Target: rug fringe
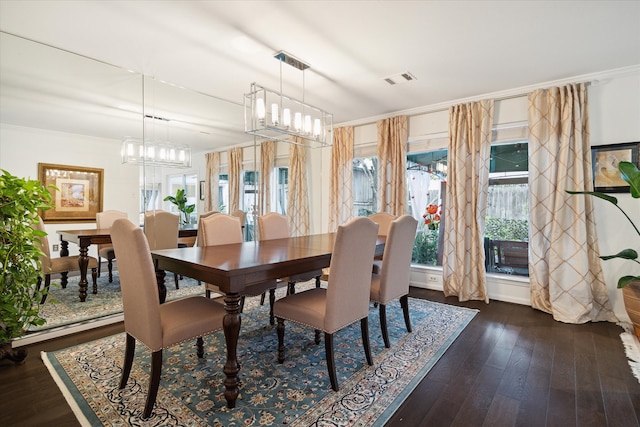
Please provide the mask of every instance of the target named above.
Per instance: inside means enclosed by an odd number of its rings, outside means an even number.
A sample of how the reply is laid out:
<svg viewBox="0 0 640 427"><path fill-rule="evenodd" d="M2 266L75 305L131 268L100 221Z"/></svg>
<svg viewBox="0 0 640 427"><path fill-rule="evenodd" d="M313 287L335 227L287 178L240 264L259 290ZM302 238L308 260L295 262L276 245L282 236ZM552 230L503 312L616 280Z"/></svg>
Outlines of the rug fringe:
<svg viewBox="0 0 640 427"><path fill-rule="evenodd" d="M634 333L632 325L623 322L619 322L618 325L624 328L625 332L621 333L620 337L624 347L626 355L629 360L629 365L633 374L640 383L640 343Z"/></svg>

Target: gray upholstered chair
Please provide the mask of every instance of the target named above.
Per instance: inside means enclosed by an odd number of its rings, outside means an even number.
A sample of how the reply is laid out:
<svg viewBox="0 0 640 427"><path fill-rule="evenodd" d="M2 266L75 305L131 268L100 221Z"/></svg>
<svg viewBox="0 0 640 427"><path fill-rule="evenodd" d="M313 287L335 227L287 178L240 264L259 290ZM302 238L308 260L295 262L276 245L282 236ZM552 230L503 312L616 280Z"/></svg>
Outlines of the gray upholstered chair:
<svg viewBox="0 0 640 427"><path fill-rule="evenodd" d="M204 355L202 336L222 329L225 310L222 305L201 296L193 296L160 304L155 272L148 242L142 230L127 219L117 219L112 227L112 241L118 257L118 268L120 275L126 342L124 362L119 388L123 389L126 385L132 366L137 339L151 350L151 371L148 392L143 417L148 418L152 412L161 378L163 349L197 338L197 354L201 359Z"/></svg>
<svg viewBox="0 0 640 427"><path fill-rule="evenodd" d="M412 331L409 312L408 299L410 276L410 269L413 246L418 222L411 215L403 215L391 223L386 240L383 258L379 274L374 272L371 279L370 300L379 305L380 321L383 339L386 347L390 347L386 318L386 305L399 297L404 316L405 324L408 332Z"/></svg>
<svg viewBox="0 0 640 427"><path fill-rule="evenodd" d="M378 225L365 217L358 217L338 227L330 264L331 273L327 288L315 288L284 297L274 302L274 312L277 319L278 349L278 363L284 363L284 319L314 328L316 332L315 342L319 344L319 330L324 332L326 359L331 385L334 391L339 390L334 359L334 333L360 320L363 345L368 364L373 365L369 343L368 322L369 300L371 277L371 264L373 260L377 238Z"/></svg>
<svg viewBox="0 0 640 427"><path fill-rule="evenodd" d="M260 241L276 239L281 239L290 237L288 221L287 217L277 213L273 212L257 217L258 230ZM287 284L287 294L295 294L295 284L301 282L306 282L314 278L316 281L316 287L320 287L321 283L320 279L322 274L322 270L314 270L308 272L294 275L287 277L281 278L280 281ZM270 323L274 325L273 305L275 298L275 288L271 288L269 293L270 311ZM261 298L261 305L264 301L264 293Z"/></svg>
<svg viewBox="0 0 640 427"><path fill-rule="evenodd" d="M147 238L150 250L170 249L178 247L178 237L180 221L180 216L167 211L159 210L145 212L144 234ZM179 278L178 274L174 273L175 288L179 290Z"/></svg>
<svg viewBox="0 0 640 427"><path fill-rule="evenodd" d="M44 277L44 286L47 291L41 298L40 304L44 304L46 300L51 281L51 274L62 273L73 271L79 271L79 266L78 255L53 258L51 257L48 238L46 235L40 237L40 248L42 252L40 259L42 271L42 276L38 278L37 288L40 288ZM93 294L97 294L97 276L98 260L93 257L89 257L88 267L91 271L93 288ZM36 225L36 229L44 233L46 232L41 218Z"/></svg>
<svg viewBox="0 0 640 427"><path fill-rule="evenodd" d="M220 214L208 216L200 219L198 234L198 246L216 246L220 245L242 243L243 239L241 222L238 217L220 213ZM205 288L206 296L210 297L212 292L222 293L217 285L210 283L205 283ZM262 289L268 289L277 287L277 282L275 279L264 282L259 287ZM260 295L263 291L257 292L246 291L241 297L241 312L244 306L244 301L246 296L251 296Z"/></svg>
<svg viewBox="0 0 640 427"><path fill-rule="evenodd" d="M101 258L106 258L108 265L108 278L110 284L113 280L113 261L115 258L115 254L112 244L97 244L98 254L98 278L101 274ZM96 225L98 229L109 229L115 220L121 218L127 218L127 213L125 212L114 210L109 210L96 213Z"/></svg>

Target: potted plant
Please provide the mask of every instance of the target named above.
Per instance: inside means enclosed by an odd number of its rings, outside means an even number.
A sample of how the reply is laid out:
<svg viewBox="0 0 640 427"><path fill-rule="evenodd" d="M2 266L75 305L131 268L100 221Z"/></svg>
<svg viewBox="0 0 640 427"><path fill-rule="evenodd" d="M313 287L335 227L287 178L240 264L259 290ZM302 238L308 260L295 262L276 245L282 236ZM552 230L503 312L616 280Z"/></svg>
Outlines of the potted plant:
<svg viewBox="0 0 640 427"><path fill-rule="evenodd" d="M195 210L195 204L186 205L188 200L184 189L178 189L175 196L168 196L163 199L165 201L169 201L177 206L178 210L184 215L184 219L181 221L185 224L189 223L190 214Z"/></svg>
<svg viewBox="0 0 640 427"><path fill-rule="evenodd" d="M2 169L0 177L0 220L2 224L0 228L0 307L0 360L6 358L21 363L27 356L26 348L11 349L11 341L23 335L29 326L37 326L45 323L45 319L39 316L39 302L46 290L40 290L38 285L41 278L41 267L40 258L42 254L39 238L47 234L37 230L32 226L38 221L38 213L40 209L46 210L52 208L52 198L49 191L39 181L21 179Z"/></svg>
<svg viewBox="0 0 640 427"><path fill-rule="evenodd" d="M640 339L640 268L636 273L628 274L619 278L617 285L618 288L622 289L625 308L633 324L635 333ZM618 169L622 178L629 184L631 196L635 199L640 199L640 170L632 163L623 161L618 163ZM638 238L640 239L640 231L636 225L626 212L619 206L617 198L611 196L600 192L578 191L566 191L571 194L583 194L592 195L607 201L617 207L632 225ZM632 248L627 248L614 255L599 256L603 260L607 260L618 258L629 260L640 265L640 261L638 258L638 251Z"/></svg>

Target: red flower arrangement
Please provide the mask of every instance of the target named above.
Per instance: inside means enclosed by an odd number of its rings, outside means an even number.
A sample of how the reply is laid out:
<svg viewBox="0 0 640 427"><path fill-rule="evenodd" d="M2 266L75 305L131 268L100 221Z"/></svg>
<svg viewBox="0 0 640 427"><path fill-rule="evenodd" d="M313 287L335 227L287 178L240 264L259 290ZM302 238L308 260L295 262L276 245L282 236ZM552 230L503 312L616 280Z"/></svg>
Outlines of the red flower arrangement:
<svg viewBox="0 0 640 427"><path fill-rule="evenodd" d="M429 204L426 209L425 215L423 213L424 223L428 229L433 230L438 230L439 226L441 220L442 210L440 209L442 205Z"/></svg>

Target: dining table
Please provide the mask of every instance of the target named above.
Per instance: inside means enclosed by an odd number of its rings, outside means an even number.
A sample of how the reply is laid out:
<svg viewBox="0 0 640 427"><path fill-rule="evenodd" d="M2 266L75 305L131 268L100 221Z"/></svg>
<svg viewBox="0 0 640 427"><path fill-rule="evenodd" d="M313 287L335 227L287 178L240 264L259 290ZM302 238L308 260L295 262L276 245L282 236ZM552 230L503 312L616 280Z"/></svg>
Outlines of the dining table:
<svg viewBox="0 0 640 427"><path fill-rule="evenodd" d="M69 256L69 242L75 243L79 248L79 255L78 260L80 273L79 288L79 298L81 302L85 302L87 297L88 283L87 274L89 259L88 251L91 244L111 244L110 229L106 228L102 229L97 229L58 230L57 232L60 236L61 245L60 250L60 257ZM193 223L179 226L179 237L193 237L197 236L197 226ZM68 280L66 273L61 273L61 287L66 288ZM94 288L94 293L98 292Z"/></svg>
<svg viewBox="0 0 640 427"><path fill-rule="evenodd" d="M276 279L329 267L336 234L332 233L305 236L204 247L193 247L157 250L150 252L155 263L158 288L166 293L163 270L167 270L205 282L217 285L222 293L226 312L223 322L223 327L226 346L226 361L223 369L225 376L224 383L225 389L224 393L228 408L234 408L238 393L238 375L240 368L236 354L241 324L240 300L243 294L256 294L262 292L265 283L272 283ZM375 255L382 255L384 250L385 236L379 236L377 241Z"/></svg>

